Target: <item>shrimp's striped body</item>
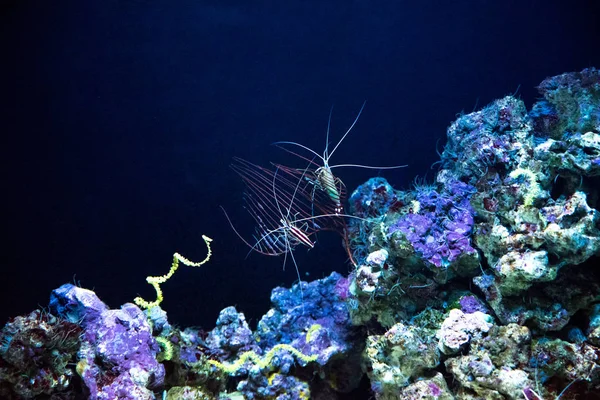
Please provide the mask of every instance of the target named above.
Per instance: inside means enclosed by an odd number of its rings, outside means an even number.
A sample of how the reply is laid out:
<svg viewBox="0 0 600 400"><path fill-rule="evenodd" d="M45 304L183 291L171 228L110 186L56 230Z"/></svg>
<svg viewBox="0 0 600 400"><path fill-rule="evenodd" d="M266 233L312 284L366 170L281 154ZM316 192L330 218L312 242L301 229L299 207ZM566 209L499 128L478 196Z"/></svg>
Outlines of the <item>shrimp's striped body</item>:
<svg viewBox="0 0 600 400"><path fill-rule="evenodd" d="M340 179L334 176L330 168L328 167L319 167L315 172L317 178L315 184L316 189L324 191L331 200L335 205L335 212L339 214L343 213L343 208L342 204L341 193L337 186L342 184Z"/></svg>
<svg viewBox="0 0 600 400"><path fill-rule="evenodd" d="M314 246L314 244L306 233L301 229L296 226L294 222L290 221L286 218L282 218L280 221L281 225L281 229L285 232L287 232L292 240L305 246L312 249Z"/></svg>

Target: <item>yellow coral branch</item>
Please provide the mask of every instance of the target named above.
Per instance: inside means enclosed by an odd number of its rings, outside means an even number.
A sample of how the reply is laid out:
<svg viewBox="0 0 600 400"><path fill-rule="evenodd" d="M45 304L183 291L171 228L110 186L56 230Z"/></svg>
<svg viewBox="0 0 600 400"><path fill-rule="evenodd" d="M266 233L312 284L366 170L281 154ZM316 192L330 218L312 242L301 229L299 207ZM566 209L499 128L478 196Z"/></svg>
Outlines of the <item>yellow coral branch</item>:
<svg viewBox="0 0 600 400"><path fill-rule="evenodd" d="M141 308L148 309L159 305L163 300L163 294L160 285L164 283L173 276L173 275L178 268L180 262L186 266L195 267L201 266L210 260L212 254L211 245L212 239L205 235L201 235L207 247L207 256L200 262L194 262L186 258L178 253L174 253L171 267L167 274L160 276L148 276L146 280L155 290L157 297L155 301L149 302L140 297L134 298L134 303Z"/></svg>
<svg viewBox="0 0 600 400"><path fill-rule="evenodd" d="M208 362L230 375L238 371L246 362L251 361L262 369L267 368L278 350L286 350L298 358L306 363L316 361L318 357L317 355L306 355L301 352L292 346L287 344L277 344L262 358L253 351L244 352L234 363L224 363L214 360L209 360Z"/></svg>

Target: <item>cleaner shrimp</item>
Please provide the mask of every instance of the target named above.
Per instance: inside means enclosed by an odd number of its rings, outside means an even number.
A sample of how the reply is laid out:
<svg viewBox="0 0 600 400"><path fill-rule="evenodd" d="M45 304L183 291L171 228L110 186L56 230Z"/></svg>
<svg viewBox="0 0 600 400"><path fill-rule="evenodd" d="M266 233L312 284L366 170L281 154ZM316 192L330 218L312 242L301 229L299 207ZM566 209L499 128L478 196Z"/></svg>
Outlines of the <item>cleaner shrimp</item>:
<svg viewBox="0 0 600 400"><path fill-rule="evenodd" d="M348 247L347 232L345 217L368 222L373 222L354 216L341 214L326 194L319 192L315 193L312 183L304 177L308 168L301 171L276 164L274 171L251 163L240 158L235 158L231 167L243 180L247 189L244 193L245 207L256 223L252 239L248 240L240 234L223 208L222 209L233 231L249 248L248 256L252 251L269 256L284 256L284 269L289 254L295 266L299 280L300 275L293 252L299 245L311 250L316 245L316 233L322 231L335 231L342 235L350 259L355 265Z"/></svg>
<svg viewBox="0 0 600 400"><path fill-rule="evenodd" d="M323 214L329 215L334 214L333 209L324 203L313 201L311 194L312 189L309 183L300 176L296 176L296 170L289 169L275 165L275 171L251 163L240 158L234 158L234 163L230 166L242 179L246 186L244 194L245 207L256 224L252 243L244 238L234 227L227 213L223 210L231 226L239 238L250 248L250 252L254 251L264 255L273 256L285 255L300 244L310 249L314 247L314 242L311 238L318 231L325 229L335 229L336 222L334 218L327 218L319 223L312 219L312 213L315 207Z"/></svg>
<svg viewBox="0 0 600 400"><path fill-rule="evenodd" d="M309 249L313 248L316 242L311 238L318 231L324 229L331 229L339 217L324 205L317 204L318 209L326 213L317 217L309 215L314 206L314 201L310 201L310 186L302 177L298 177L294 174L289 175L286 169L281 170L277 164L275 171L261 167L239 158L234 158L234 164L230 167L240 175L247 188L244 197L247 209L256 223L253 243L245 239L234 226L225 210L221 207L231 227L236 234L251 250L247 253L257 252L264 255L273 256L284 255L283 269L290 254L299 281L301 281L300 272L293 252L297 246L301 245ZM301 295L303 299L302 285L300 285ZM317 223L317 219L323 220Z"/></svg>
<svg viewBox="0 0 600 400"><path fill-rule="evenodd" d="M333 107L331 108L328 121L325 147L322 156L310 148L297 142L287 141L279 141L272 144L309 162L309 166L317 167L314 169L298 170L306 176L306 180L313 186L313 199L316 192L324 192L334 205L335 213L339 214L343 214L343 207L342 203L345 198L345 186L340 178L336 177L332 171L333 168L348 167L352 167L381 170L394 169L406 167L408 165L388 166L371 166L356 164L344 164L330 165L330 159L341 144L357 123L361 115L366 104L366 100L361 107L357 115L352 124L330 152L329 151L329 140ZM311 160L285 147L285 145L290 145L298 147L305 150L315 157ZM316 157L322 161L322 166L313 161Z"/></svg>

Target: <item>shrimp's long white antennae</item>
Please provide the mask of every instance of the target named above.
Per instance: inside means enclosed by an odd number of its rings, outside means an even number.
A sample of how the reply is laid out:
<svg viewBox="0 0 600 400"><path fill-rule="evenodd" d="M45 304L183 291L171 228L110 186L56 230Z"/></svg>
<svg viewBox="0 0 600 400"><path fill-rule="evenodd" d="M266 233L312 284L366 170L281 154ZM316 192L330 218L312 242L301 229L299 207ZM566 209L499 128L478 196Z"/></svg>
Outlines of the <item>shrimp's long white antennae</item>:
<svg viewBox="0 0 600 400"><path fill-rule="evenodd" d="M328 149L329 141L330 130L332 114L334 106L335 105L332 105L330 111L328 119L327 129L326 136L326 141L325 148L323 154L322 160L325 162L329 159Z"/></svg>
<svg viewBox="0 0 600 400"><path fill-rule="evenodd" d="M298 279L298 284L300 288L301 298L303 312L304 314L304 300L303 293L302 282L298 266L294 255L292 250L290 253L290 254L296 270Z"/></svg>
<svg viewBox="0 0 600 400"><path fill-rule="evenodd" d="M325 162L325 159L320 155L313 150L306 146L299 143L294 142L290 141L278 141L271 144L275 145L284 144L289 144L297 146L304 149L308 151L324 162Z"/></svg>
<svg viewBox="0 0 600 400"><path fill-rule="evenodd" d="M379 169L384 170L401 168L406 167L409 165L388 166L371 166L356 164L338 164L340 165L336 165L330 166L330 169L341 167L355 167L369 169Z"/></svg>
<svg viewBox="0 0 600 400"><path fill-rule="evenodd" d="M284 230L284 234L285 246L288 250L290 248L289 253L293 253L293 251L289 242L289 240L287 236L287 234ZM284 258L282 270L286 271L285 270L286 263L287 261L288 251L287 250L284 254Z"/></svg>
<svg viewBox="0 0 600 400"><path fill-rule="evenodd" d="M362 106L359 112L351 126L349 128L339 141L332 151L328 155L327 160L324 161L327 163L328 159L333 155L336 150L353 128L357 122L360 117L363 110L366 104L366 100Z"/></svg>
<svg viewBox="0 0 600 400"><path fill-rule="evenodd" d="M319 215L297 219L293 221L294 225L296 223L308 221L312 221L323 218L342 217L348 218L365 222L371 223L374 221L367 219L347 214L321 214Z"/></svg>
<svg viewBox="0 0 600 400"><path fill-rule="evenodd" d="M292 206L300 185L303 181L304 178L306 174L309 170L308 168L314 161L314 157L311 161L310 159L309 165L304 169L302 174L300 178L299 178L291 198L289 207L287 211L286 220L289 218L292 208ZM273 181L273 190L275 191L274 181ZM276 172L280 169L277 166L277 170ZM280 210L280 214L283 215L281 212Z"/></svg>
<svg viewBox="0 0 600 400"><path fill-rule="evenodd" d="M237 230L233 224L229 216L225 210L226 209L222 206L220 206L220 207L226 218L230 226L236 235L248 246L252 248L253 247Z"/></svg>

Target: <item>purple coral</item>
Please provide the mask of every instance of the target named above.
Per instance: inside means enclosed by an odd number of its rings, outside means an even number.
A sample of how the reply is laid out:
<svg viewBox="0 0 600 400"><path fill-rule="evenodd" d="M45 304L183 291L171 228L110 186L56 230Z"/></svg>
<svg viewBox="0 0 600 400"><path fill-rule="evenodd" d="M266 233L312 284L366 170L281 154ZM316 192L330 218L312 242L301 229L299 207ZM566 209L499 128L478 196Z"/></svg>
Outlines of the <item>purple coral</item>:
<svg viewBox="0 0 600 400"><path fill-rule="evenodd" d="M489 313L488 307L479 299L473 295L466 295L459 298L459 302L461 309L464 313L469 314L479 311L485 313Z"/></svg>
<svg viewBox="0 0 600 400"><path fill-rule="evenodd" d="M417 213L408 214L402 217L388 229L390 234L399 231L403 233L416 251L426 260L437 267L447 267L464 254L472 254L476 253L470 242L470 235L474 224L473 217L474 212L469 202L469 198L474 190L471 186L459 181L454 180L448 182L440 192L433 190L421 191L417 193L417 200L421 206Z"/></svg>
<svg viewBox="0 0 600 400"><path fill-rule="evenodd" d="M160 348L152 336L152 329L144 313L135 305L128 303L117 310L110 310L92 291L80 288L70 284L66 284L52 292L50 306L51 310L60 316L82 321L81 325L83 329L82 346L79 352L80 360L77 367L79 373L88 389L90 398L99 399L153 399L154 395L150 389L159 387L163 384L165 372L163 366L155 359Z"/></svg>

